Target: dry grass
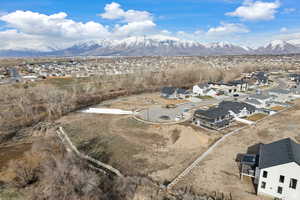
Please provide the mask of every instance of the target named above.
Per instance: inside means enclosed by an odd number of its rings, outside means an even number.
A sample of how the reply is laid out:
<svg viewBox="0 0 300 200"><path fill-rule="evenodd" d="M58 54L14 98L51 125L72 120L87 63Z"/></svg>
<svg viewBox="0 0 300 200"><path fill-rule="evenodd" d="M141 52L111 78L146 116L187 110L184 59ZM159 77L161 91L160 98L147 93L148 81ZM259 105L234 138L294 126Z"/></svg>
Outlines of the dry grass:
<svg viewBox="0 0 300 200"><path fill-rule="evenodd" d="M268 143L288 137L299 141L299 135L298 131L300 127L299 121L300 119L300 101L297 101L295 107L287 112L283 112L260 122L256 125L243 130L239 134L229 137L208 156L203 161L198 168L194 169L177 187L190 186L194 188L198 192L211 192L212 189L218 188L218 192L223 192L227 194L231 193L234 200L235 199L257 200L258 196L254 195L255 191L254 186L251 181L241 181L239 178L239 171L238 166L235 160L238 153L246 153L248 147L260 143ZM260 199L264 199L263 197L259 197Z"/></svg>
<svg viewBox="0 0 300 200"><path fill-rule="evenodd" d="M169 126L153 125L148 125L137 121L127 116L114 116L77 113L63 117L60 121L65 128L73 142L83 151L101 160L104 156L107 162L113 166L121 170L122 173L131 175L146 174L159 181L170 180L196 158L202 152L210 146L216 138L221 137L220 133L211 134L202 129L197 129L193 128L189 125L173 125ZM137 95L116 101L109 102L109 106L114 107L121 107L127 110L129 105L139 101L139 106L145 106L143 99L154 99L154 95L146 94L144 95Z"/></svg>
<svg viewBox="0 0 300 200"><path fill-rule="evenodd" d="M246 118L247 120L254 121L258 121L262 119L268 115L262 113L258 113L253 115L252 115Z"/></svg>
<svg viewBox="0 0 300 200"><path fill-rule="evenodd" d="M270 110L276 111L280 111L285 109L285 107L281 106L275 106L270 108L272 109Z"/></svg>

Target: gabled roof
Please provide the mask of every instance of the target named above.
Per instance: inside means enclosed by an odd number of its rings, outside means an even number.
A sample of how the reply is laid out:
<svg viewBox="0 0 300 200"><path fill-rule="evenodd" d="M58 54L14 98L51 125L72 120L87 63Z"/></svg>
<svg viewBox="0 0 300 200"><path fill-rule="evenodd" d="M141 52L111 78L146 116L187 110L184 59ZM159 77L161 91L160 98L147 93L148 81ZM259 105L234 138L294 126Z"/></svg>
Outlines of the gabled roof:
<svg viewBox="0 0 300 200"><path fill-rule="evenodd" d="M249 98L252 99L266 100L272 97L269 96L271 95L259 94L252 94L254 95L250 95Z"/></svg>
<svg viewBox="0 0 300 200"><path fill-rule="evenodd" d="M200 83L202 84L198 84L198 87L202 89L205 88L209 88L211 86L207 83Z"/></svg>
<svg viewBox="0 0 300 200"><path fill-rule="evenodd" d="M208 118L213 119L223 116L228 115L228 110L224 110L223 108L218 107L215 107L211 108L207 110L205 110L199 109L195 111L195 115L202 115Z"/></svg>
<svg viewBox="0 0 300 200"><path fill-rule="evenodd" d="M242 109L246 108L249 111L254 112L256 109L256 107L252 105L242 102L228 101L224 101L220 103L219 103L218 107L214 107L207 110L202 110L200 109L195 111L195 115L202 115L207 117L211 119L214 119L229 114L229 111L232 111L237 114L238 113L240 113Z"/></svg>
<svg viewBox="0 0 300 200"><path fill-rule="evenodd" d="M262 169L271 167L288 163L294 162L300 165L300 145L289 138L287 138L269 144L265 144L261 146L259 158L259 168Z"/></svg>
<svg viewBox="0 0 300 200"><path fill-rule="evenodd" d="M189 91L181 88L177 88L176 90L178 94L189 94Z"/></svg>
<svg viewBox="0 0 300 200"><path fill-rule="evenodd" d="M260 105L263 104L256 99L246 99L245 102L251 104Z"/></svg>
<svg viewBox="0 0 300 200"><path fill-rule="evenodd" d="M227 83L231 85L236 85L248 83L244 80L242 79L238 80L234 80Z"/></svg>
<svg viewBox="0 0 300 200"><path fill-rule="evenodd" d="M164 87L161 89L161 93L171 95L175 92L177 88L175 87Z"/></svg>
<svg viewBox="0 0 300 200"><path fill-rule="evenodd" d="M289 90L281 89L271 89L273 90L269 90L269 93L285 94L289 94L291 92Z"/></svg>
<svg viewBox="0 0 300 200"><path fill-rule="evenodd" d="M219 107L224 107L222 108L229 111L230 110L234 112L236 114L240 113L242 109L246 108L249 111L254 112L256 109L256 107L252 105L242 102L232 101L222 101L219 105Z"/></svg>

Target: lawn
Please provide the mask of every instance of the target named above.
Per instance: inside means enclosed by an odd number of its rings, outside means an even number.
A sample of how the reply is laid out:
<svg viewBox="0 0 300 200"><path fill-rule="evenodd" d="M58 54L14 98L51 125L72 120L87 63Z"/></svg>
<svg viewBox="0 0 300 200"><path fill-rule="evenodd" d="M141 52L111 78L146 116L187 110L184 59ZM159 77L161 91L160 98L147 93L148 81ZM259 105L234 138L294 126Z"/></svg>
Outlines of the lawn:
<svg viewBox="0 0 300 200"><path fill-rule="evenodd" d="M280 111L286 108L282 106L275 106L271 108L271 110L276 111Z"/></svg>
<svg viewBox="0 0 300 200"><path fill-rule="evenodd" d="M198 98L203 100L207 100L214 99L213 97L209 96L195 96Z"/></svg>
<svg viewBox="0 0 300 200"><path fill-rule="evenodd" d="M268 115L262 113L258 113L253 115L248 117L247 120L254 121L258 121L258 120L262 119Z"/></svg>

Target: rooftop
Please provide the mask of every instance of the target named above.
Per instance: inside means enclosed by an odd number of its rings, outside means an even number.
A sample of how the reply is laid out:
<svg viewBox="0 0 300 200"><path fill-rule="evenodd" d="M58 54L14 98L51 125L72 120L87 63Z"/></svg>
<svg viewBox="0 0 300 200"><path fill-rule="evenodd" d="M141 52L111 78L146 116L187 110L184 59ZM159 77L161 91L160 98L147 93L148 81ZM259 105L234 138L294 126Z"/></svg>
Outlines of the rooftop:
<svg viewBox="0 0 300 200"><path fill-rule="evenodd" d="M284 164L294 162L300 165L300 145L289 138L287 138L268 144L261 145L259 163L259 168L262 169Z"/></svg>

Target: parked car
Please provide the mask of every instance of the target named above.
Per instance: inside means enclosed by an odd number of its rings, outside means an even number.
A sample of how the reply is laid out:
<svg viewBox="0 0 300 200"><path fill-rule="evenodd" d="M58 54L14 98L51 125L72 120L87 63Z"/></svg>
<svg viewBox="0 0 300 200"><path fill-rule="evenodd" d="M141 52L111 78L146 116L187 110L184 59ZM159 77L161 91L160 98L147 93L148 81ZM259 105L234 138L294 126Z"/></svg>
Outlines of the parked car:
<svg viewBox="0 0 300 200"><path fill-rule="evenodd" d="M233 97L239 97L239 94L233 94Z"/></svg>
<svg viewBox="0 0 300 200"><path fill-rule="evenodd" d="M170 104L166 105L167 110L168 109L174 108L178 107L174 104Z"/></svg>

